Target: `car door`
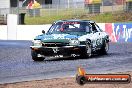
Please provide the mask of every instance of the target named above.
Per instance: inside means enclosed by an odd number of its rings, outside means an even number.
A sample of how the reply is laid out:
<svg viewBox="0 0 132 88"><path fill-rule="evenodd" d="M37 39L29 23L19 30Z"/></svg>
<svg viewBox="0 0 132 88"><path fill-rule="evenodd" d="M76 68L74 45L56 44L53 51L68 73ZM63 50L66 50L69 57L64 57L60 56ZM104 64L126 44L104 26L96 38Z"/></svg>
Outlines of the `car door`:
<svg viewBox="0 0 132 88"><path fill-rule="evenodd" d="M93 36L93 46L96 50L101 48L102 44L102 38L101 33L103 32L101 32L99 27L94 23L96 22L91 22L93 23L90 23L92 27L92 31L93 35L92 38Z"/></svg>

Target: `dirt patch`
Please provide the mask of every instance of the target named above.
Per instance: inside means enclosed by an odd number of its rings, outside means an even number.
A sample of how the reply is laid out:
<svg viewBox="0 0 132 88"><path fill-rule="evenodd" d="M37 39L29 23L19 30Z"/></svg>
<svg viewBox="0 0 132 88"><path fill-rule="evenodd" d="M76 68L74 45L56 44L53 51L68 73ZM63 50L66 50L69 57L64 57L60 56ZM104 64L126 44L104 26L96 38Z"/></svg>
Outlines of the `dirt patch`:
<svg viewBox="0 0 132 88"><path fill-rule="evenodd" d="M52 79L40 80L25 82L16 83L6 84L2 84L1 83L0 88L132 88L132 82L131 82L128 84L86 84L82 86L78 85L75 80L75 77L69 77L67 78L58 78ZM132 75L132 72L122 72L125 73Z"/></svg>
<svg viewBox="0 0 132 88"><path fill-rule="evenodd" d="M101 21L101 23L104 22L108 23L119 22L131 22L132 20L132 12L123 12L111 13L107 12L109 13L99 14L86 14L75 17L75 18L80 19L86 19L93 20L100 23Z"/></svg>
<svg viewBox="0 0 132 88"><path fill-rule="evenodd" d="M130 13L127 12L125 13L114 14L114 17L113 17L116 22L125 22L132 21L132 13L128 12Z"/></svg>

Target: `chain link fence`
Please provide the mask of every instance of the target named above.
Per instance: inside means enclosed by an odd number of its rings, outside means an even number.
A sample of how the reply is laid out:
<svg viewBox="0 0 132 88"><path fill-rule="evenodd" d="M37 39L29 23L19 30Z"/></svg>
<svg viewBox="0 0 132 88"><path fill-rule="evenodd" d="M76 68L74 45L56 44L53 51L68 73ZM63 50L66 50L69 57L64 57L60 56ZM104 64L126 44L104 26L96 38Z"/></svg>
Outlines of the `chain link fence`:
<svg viewBox="0 0 132 88"><path fill-rule="evenodd" d="M115 0L103 0L103 2L102 3L94 4L95 3L91 4L87 4L83 2L78 2L72 3L74 2L67 3L55 4L41 5L41 8L33 9L27 9L27 7L21 7L17 8L19 7L11 8L4 8L0 9L0 15L4 15L5 16L10 13L11 14L18 14L25 13L27 17L28 16L31 17L42 16L46 16L59 15L57 16L62 15L62 16L69 15L73 15L78 16L86 14L91 14L102 13L106 13L108 12L113 13L127 11L131 11L132 13L132 2L128 3L129 2L125 2L125 0L118 0L118 2Z"/></svg>
<svg viewBox="0 0 132 88"><path fill-rule="evenodd" d="M74 14L78 14L76 13L80 14L87 13L85 14L90 13L98 13L96 12L101 13L110 12L125 11L126 9L126 5L127 5L129 4L123 1L125 0L120 0L120 2L115 2L115 0L105 0L104 2L97 4L87 4L83 2L79 2L73 3L72 2L68 4L66 3L57 4L41 5L41 8L39 10L41 11L36 11L36 9L26 9L26 7L12 8L1 8L0 11L0 15L11 13L12 14L17 14L18 12L21 13L26 13L29 17L32 12L34 14L32 15L39 14L40 14L40 16L52 15L56 15L63 14L60 12L64 12L65 14L71 12Z"/></svg>
<svg viewBox="0 0 132 88"><path fill-rule="evenodd" d="M123 3L116 3L114 2L110 4L109 5L102 2L103 3L97 4L86 4L82 2L78 3L77 3L66 5L65 4L59 5L43 5L42 8L38 9L26 9L27 16L44 16L59 15L76 15L89 14L104 13L109 12L116 13L114 12L126 11L126 3L122 2Z"/></svg>

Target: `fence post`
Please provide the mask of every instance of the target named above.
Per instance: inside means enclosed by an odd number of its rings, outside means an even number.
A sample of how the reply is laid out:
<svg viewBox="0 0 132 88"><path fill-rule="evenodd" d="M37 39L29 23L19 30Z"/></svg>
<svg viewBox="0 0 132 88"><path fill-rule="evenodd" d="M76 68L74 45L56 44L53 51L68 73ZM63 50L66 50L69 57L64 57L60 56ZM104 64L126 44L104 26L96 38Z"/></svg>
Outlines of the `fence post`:
<svg viewBox="0 0 132 88"><path fill-rule="evenodd" d="M112 1L112 15L113 13L113 7L114 3L113 0Z"/></svg>
<svg viewBox="0 0 132 88"><path fill-rule="evenodd" d="M58 3L57 6L57 17L58 15L58 9L59 11L58 7Z"/></svg>
<svg viewBox="0 0 132 88"><path fill-rule="evenodd" d="M50 15L50 8L51 8L49 3L48 7L49 11L49 17Z"/></svg>
<svg viewBox="0 0 132 88"><path fill-rule="evenodd" d="M104 4L102 0L102 14L104 12L103 7L104 9Z"/></svg>

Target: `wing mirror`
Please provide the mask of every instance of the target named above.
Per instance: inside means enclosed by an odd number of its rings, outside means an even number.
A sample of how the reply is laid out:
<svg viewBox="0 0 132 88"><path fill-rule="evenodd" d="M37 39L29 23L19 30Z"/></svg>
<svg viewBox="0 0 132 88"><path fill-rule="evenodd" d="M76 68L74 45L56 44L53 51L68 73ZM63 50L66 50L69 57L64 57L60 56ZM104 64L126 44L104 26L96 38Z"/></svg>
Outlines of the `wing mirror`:
<svg viewBox="0 0 132 88"><path fill-rule="evenodd" d="M42 33L45 34L45 32L46 31L42 30Z"/></svg>

